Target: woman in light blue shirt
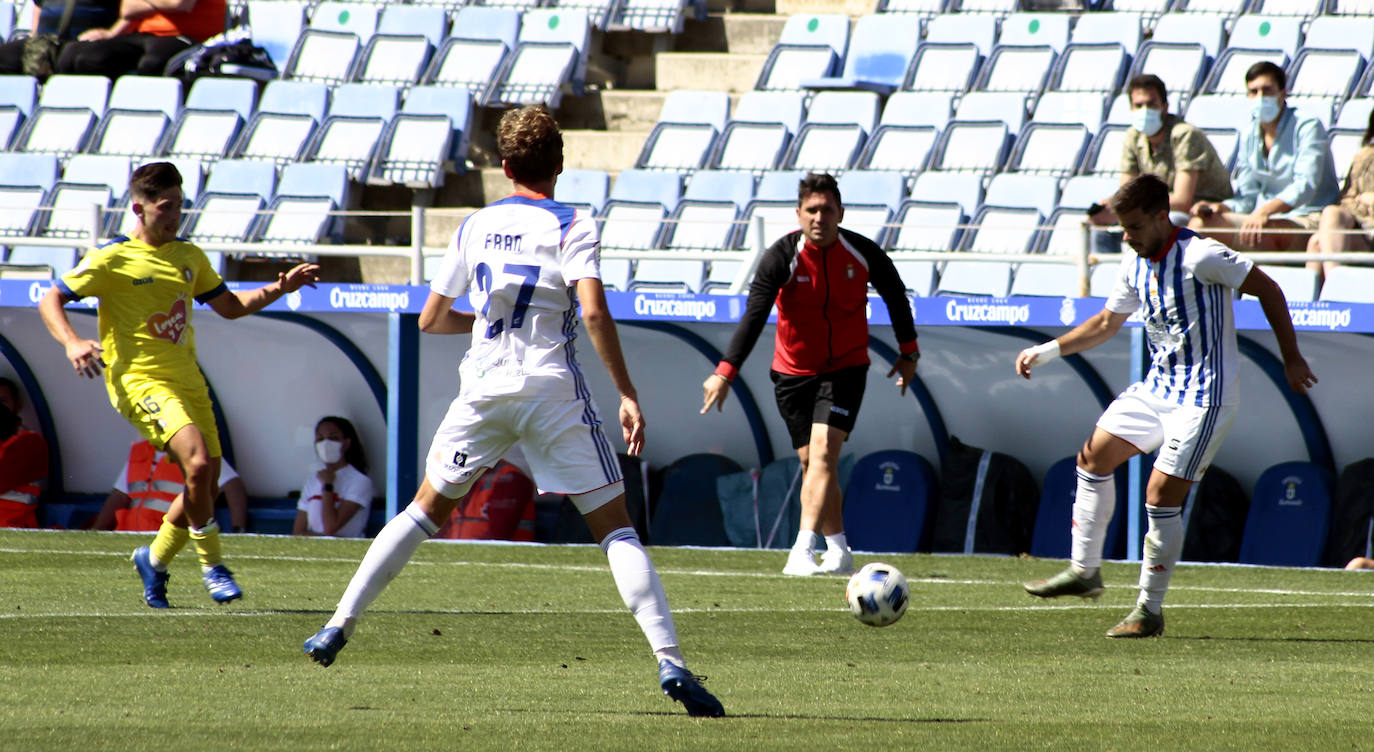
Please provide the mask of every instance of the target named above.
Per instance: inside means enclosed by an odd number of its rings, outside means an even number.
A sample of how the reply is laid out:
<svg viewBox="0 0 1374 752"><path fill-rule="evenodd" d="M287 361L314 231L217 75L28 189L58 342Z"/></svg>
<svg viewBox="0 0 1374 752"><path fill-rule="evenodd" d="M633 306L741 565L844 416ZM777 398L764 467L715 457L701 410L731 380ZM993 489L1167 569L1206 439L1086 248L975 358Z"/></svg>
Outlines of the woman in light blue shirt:
<svg viewBox="0 0 1374 752"><path fill-rule="evenodd" d="M1252 121L1241 141L1234 184L1234 197L1223 202L1198 201L1192 209L1189 226L1235 249L1262 251L1304 251L1312 231L1317 228L1322 208L1339 200L1340 188L1327 142L1325 128L1317 118L1305 116L1286 106L1286 74L1272 62L1264 61L1252 65L1246 72L1246 92L1252 104Z"/></svg>

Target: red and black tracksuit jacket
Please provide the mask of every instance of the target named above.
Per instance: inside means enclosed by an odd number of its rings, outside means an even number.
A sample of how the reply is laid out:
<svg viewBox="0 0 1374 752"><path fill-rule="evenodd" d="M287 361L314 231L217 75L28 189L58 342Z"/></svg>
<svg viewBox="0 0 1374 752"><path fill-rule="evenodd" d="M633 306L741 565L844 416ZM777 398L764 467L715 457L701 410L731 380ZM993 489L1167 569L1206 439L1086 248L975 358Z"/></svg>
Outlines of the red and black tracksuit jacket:
<svg viewBox="0 0 1374 752"><path fill-rule="evenodd" d="M818 248L806 240L800 229L783 236L764 252L750 287L746 308L716 373L731 381L755 344L775 303L778 311L776 340L772 369L788 375L813 375L868 364L867 290L871 284L885 302L901 353L918 351L917 336L904 285L888 255L872 241L841 227L838 239L829 248Z"/></svg>

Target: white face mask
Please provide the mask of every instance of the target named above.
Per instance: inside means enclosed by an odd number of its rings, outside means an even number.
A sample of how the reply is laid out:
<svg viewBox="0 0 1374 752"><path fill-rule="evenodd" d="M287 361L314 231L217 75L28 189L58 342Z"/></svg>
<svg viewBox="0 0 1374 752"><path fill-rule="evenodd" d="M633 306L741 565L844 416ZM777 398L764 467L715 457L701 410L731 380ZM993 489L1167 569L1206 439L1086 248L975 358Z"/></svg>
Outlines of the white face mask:
<svg viewBox="0 0 1374 752"><path fill-rule="evenodd" d="M1154 136L1162 127L1162 111L1147 107L1142 107L1131 111L1132 119L1131 126L1148 138Z"/></svg>
<svg viewBox="0 0 1374 752"><path fill-rule="evenodd" d="M1258 118L1260 122L1265 123L1273 122L1280 115L1280 105L1277 97L1266 96L1263 96L1252 99L1251 112Z"/></svg>
<svg viewBox="0 0 1374 752"><path fill-rule="evenodd" d="M342 442L327 439L317 442L315 446L317 455L321 461L328 465L337 462L342 458L343 452L343 446Z"/></svg>

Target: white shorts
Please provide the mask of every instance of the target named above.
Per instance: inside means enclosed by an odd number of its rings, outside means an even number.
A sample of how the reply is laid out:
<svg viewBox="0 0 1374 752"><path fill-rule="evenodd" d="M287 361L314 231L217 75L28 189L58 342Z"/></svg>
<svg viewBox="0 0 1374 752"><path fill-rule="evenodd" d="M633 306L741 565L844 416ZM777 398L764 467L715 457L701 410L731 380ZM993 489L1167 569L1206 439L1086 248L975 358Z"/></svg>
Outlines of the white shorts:
<svg viewBox="0 0 1374 752"><path fill-rule="evenodd" d="M1198 481L1210 465L1237 415L1237 405L1202 407L1179 404L1162 400L1137 385L1116 398L1097 421L1097 427L1128 442L1144 453L1160 450L1153 467L1165 474L1191 481Z"/></svg>
<svg viewBox="0 0 1374 752"><path fill-rule="evenodd" d="M452 499L461 496L481 473L492 467L519 441L540 491L569 495L584 515L623 493L623 481L617 455L607 440L591 399L560 401L494 399L471 401L455 398L435 435L427 455L426 474L433 488Z"/></svg>

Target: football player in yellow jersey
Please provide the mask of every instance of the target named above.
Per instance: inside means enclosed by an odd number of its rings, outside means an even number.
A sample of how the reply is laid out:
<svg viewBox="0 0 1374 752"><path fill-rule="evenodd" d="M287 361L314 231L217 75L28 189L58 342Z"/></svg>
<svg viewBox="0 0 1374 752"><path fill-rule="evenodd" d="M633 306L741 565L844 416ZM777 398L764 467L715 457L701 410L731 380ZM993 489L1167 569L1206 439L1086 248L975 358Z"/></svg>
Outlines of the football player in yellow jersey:
<svg viewBox="0 0 1374 752"><path fill-rule="evenodd" d="M199 247L177 238L183 206L182 178L173 164L162 162L143 165L131 175L129 190L137 222L131 237L121 237L89 252L74 269L57 280L39 305L41 316L78 374L92 378L103 372L113 406L157 447L164 448L178 461L186 478L185 493L173 502L153 543L134 550L133 561L144 584L144 599L151 608L166 608L167 564L189 540L195 541L207 590L215 601L226 602L241 597L241 591L222 562L219 530L213 516L213 498L217 492L221 450L207 386L197 366L191 322L193 301L205 303L225 319L251 315L286 294L317 281L318 265L303 263L280 275L276 282L251 291L231 292ZM99 342L83 339L72 329L64 304L88 296L98 297Z"/></svg>

